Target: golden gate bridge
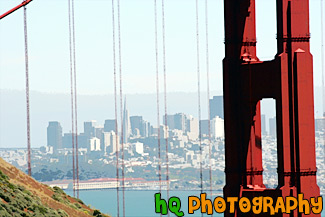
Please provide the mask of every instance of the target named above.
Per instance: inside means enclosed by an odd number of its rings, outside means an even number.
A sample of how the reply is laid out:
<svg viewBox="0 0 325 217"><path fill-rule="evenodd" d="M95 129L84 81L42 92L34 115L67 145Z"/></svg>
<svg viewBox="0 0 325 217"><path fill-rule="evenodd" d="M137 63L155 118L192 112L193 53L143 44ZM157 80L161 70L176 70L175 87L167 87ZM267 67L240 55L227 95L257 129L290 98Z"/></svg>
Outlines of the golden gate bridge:
<svg viewBox="0 0 325 217"><path fill-rule="evenodd" d="M280 196L284 197L293 196L302 193L309 198L319 196L319 188L316 182L316 173L314 115L312 59L310 52L309 11L309 0L277 0L277 53L273 60L267 61L260 61L256 54L256 29L255 0L224 0L225 30L225 58L223 62L224 70L223 74L225 119L226 183L224 190L224 197L239 196L251 197L267 195L273 197ZM123 103L123 74L122 65L120 0L112 1L112 22L114 77L115 123L116 133L121 135L121 153L116 149L116 179L118 183L121 168L122 192L122 216L125 216L125 177L123 123L119 129L118 118L123 119L122 109ZM263 183L260 102L263 98L271 98L276 99L277 128L278 177L279 183L277 189L266 189ZM77 68L74 0L68 0L69 12L69 32L71 119L72 138L73 160L73 180L74 192L79 198L78 125L77 88ZM167 196L169 198L169 189L167 117L167 74L164 0L161 0L161 26L162 50L159 49L157 0L154 0L156 79L156 88L157 122L159 127L160 117L159 56L162 55L163 75L163 93L165 137ZM26 82L27 136L28 162L28 174L31 175L31 151L29 97L28 39L27 22L27 6L33 0L26 0L17 6L0 16L0 20L21 8L24 12L25 60ZM196 48L198 108L198 116L201 121L201 74L200 51L199 0L195 0L196 4ZM205 0L205 31L206 71L208 100L210 91L209 78L208 0ZM161 130L158 126L158 179L162 182ZM212 197L211 142L211 127L209 122L209 152L210 168L209 172L210 192ZM202 154L201 133L199 133L200 149L200 172L201 192L203 192ZM325 106L324 93L324 49L322 40L322 83L323 103ZM226 210L225 216L247 216L239 211L233 214ZM305 216L296 211L292 214L279 213L278 216ZM323 41L323 4L321 0L321 32ZM120 187L117 187L117 200L120 201ZM120 205L118 201L116 215L120 216ZM116 141L117 147L120 142Z"/></svg>

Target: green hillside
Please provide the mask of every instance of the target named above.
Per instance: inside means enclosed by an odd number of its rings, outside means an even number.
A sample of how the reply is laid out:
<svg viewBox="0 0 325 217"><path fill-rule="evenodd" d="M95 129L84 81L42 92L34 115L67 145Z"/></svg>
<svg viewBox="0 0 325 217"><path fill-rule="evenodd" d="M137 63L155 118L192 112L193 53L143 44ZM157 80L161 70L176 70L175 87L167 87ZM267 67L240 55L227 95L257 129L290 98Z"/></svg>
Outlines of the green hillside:
<svg viewBox="0 0 325 217"><path fill-rule="evenodd" d="M52 188L46 185L39 183L16 168L6 162L2 159L0 159L0 216L3 217L35 216L58 217L65 217L70 216L75 217L92 216L103 217L108 215L101 214L99 210L94 210L85 205L81 200L69 196L64 191L57 187Z"/></svg>

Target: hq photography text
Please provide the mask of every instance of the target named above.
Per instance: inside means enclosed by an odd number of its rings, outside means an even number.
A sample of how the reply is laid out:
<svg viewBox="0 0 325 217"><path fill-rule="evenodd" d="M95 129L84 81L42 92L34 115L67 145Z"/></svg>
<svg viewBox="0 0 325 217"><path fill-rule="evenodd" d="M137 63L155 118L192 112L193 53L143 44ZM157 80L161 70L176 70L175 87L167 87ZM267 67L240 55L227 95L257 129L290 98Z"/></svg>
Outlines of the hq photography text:
<svg viewBox="0 0 325 217"><path fill-rule="evenodd" d="M307 215L312 213L319 214L323 211L323 199L321 196L316 198L313 197L308 200L304 198L304 194L298 194L298 197L278 197L275 199L271 197L265 197L261 196L250 199L246 197L226 197L228 198L218 197L214 198L214 200L208 199L206 193L201 193L200 197L194 196L188 196L188 207L187 214L193 214L196 212L205 213L211 216L214 212L219 213L225 213L223 212L235 213L235 209L238 208L243 213L252 213L256 214L267 213L271 215L278 213L285 213L289 214L296 210L300 213ZM170 197L168 201L162 198L160 193L155 193L155 212L158 214L167 215L169 211L179 217L185 216L181 208L182 202L178 197Z"/></svg>

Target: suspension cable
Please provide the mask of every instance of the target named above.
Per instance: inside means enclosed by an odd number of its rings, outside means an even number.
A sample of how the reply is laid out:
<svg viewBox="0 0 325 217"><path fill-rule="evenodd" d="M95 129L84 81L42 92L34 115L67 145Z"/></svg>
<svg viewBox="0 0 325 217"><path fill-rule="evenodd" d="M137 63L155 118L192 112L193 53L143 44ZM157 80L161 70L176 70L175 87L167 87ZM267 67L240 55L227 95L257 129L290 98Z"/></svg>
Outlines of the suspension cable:
<svg viewBox="0 0 325 217"><path fill-rule="evenodd" d="M74 198L76 195L75 187L76 183L75 164L75 138L74 123L75 125L74 118L74 82L73 69L74 71L73 62L73 57L72 38L72 31L71 5L71 0L68 0L69 20L69 41L70 61L70 82L71 88L70 92L71 96L71 116L72 136L72 163L73 169L72 167L73 173L73 192Z"/></svg>
<svg viewBox="0 0 325 217"><path fill-rule="evenodd" d="M120 0L117 0L118 18L118 36L119 64L120 85L120 107L121 127L121 137L122 147L121 153L122 159L121 158L122 167L122 190L123 206L122 211L123 209L123 217L125 217L125 171L124 152L124 127L122 110L123 108L123 103L122 80L122 68L121 41L121 34L120 6Z"/></svg>
<svg viewBox="0 0 325 217"><path fill-rule="evenodd" d="M202 153L202 148L201 121L201 97L200 88L201 90L200 83L200 75L201 77L200 68L200 46L199 39L200 41L199 34L199 11L198 0L196 0L196 34L197 54L197 83L198 91L198 108L199 128L199 140L200 160L200 189L202 194L203 192L203 171L202 162L203 158Z"/></svg>
<svg viewBox="0 0 325 217"><path fill-rule="evenodd" d="M205 13L206 41L206 65L207 75L206 73L207 79L207 93L208 113L208 127L209 147L209 173L210 191L210 195L212 201L212 148L211 129L211 122L210 117L211 113L210 108L210 81L209 83L210 76L209 53L209 33L208 11L208 0L205 0Z"/></svg>
<svg viewBox="0 0 325 217"><path fill-rule="evenodd" d="M323 0L321 0L320 4L321 10L321 58L322 82L322 89L323 107L323 112L322 116L325 116L325 97L324 76L324 68L325 70L324 61L325 61L324 56L324 29L323 22L324 16L323 9L324 5L323 4Z"/></svg>
<svg viewBox="0 0 325 217"><path fill-rule="evenodd" d="M27 9L25 5L24 8L24 30L25 50L25 64L26 84L26 101L27 121L27 143L28 167L28 175L31 176L31 147L30 128L30 106L29 87L29 64L28 51L28 47L27 20Z"/></svg>
<svg viewBox="0 0 325 217"><path fill-rule="evenodd" d="M78 115L77 110L78 112L77 105L77 78L76 59L76 48L75 29L75 20L74 0L71 0L72 4L71 6L72 12L72 22L73 44L73 57L74 77L74 100L75 106L74 104L75 114L75 141L76 153L75 151L76 159L76 185L77 189L76 190L77 194L77 198L79 198L79 165L78 158L79 154L78 141Z"/></svg>
<svg viewBox="0 0 325 217"><path fill-rule="evenodd" d="M165 118L164 123L165 131L166 159L166 169L167 193L167 199L169 199L169 190L170 186L169 179L169 159L168 155L169 151L168 144L168 131L167 112L167 88L166 61L166 49L165 30L165 2L166 1L162 0L162 29L163 49L163 62L164 82L164 112ZM170 216L170 213L168 211L168 217Z"/></svg>
<svg viewBox="0 0 325 217"><path fill-rule="evenodd" d="M160 112L159 87L159 67L158 48L158 31L157 12L157 0L154 0L154 5L155 25L155 48L156 68L156 94L157 114L157 118L158 134L157 138L158 146L158 171L159 183L160 195L162 191L161 178L161 142L160 119ZM160 216L162 215L161 213Z"/></svg>
<svg viewBox="0 0 325 217"><path fill-rule="evenodd" d="M117 103L118 105L117 98L117 83L116 64L116 46L115 27L115 11L114 0L112 0L112 27L113 47L113 61L114 81L114 96L115 116L115 132L116 150L115 154L116 158L116 179L117 185L116 189L117 197L117 217L121 216L120 215L120 207L119 188L119 146L118 131L119 133L118 126L118 116Z"/></svg>

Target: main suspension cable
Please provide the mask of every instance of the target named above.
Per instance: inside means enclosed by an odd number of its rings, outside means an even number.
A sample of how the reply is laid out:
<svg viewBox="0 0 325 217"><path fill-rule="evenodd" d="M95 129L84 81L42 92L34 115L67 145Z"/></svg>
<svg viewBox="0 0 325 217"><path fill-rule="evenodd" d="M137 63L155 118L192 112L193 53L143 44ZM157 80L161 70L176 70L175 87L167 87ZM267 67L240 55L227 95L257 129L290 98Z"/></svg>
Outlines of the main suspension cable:
<svg viewBox="0 0 325 217"><path fill-rule="evenodd" d="M209 83L210 76L209 53L209 31L208 12L208 0L205 0L205 17L206 37L206 68L207 74L206 72L207 80L207 93L208 113L208 127L209 147L209 172L210 192L211 201L212 199L212 148L211 129L211 122L210 117L211 113L210 108L210 81Z"/></svg>
<svg viewBox="0 0 325 217"><path fill-rule="evenodd" d="M160 121L160 106L159 93L160 95L159 88L159 69L158 42L158 31L157 12L157 0L154 0L154 5L155 25L155 48L156 68L156 94L157 114L157 127L158 132L157 139L158 145L157 149L158 155L158 169L159 185L160 195L162 191L161 178L161 140Z"/></svg>
<svg viewBox="0 0 325 217"><path fill-rule="evenodd" d="M74 118L74 76L73 69L74 71L73 62L73 58L72 39L72 34L71 7L71 0L68 0L69 20L69 41L70 61L70 82L71 88L70 92L71 96L71 116L72 136L72 163L73 169L72 167L73 173L73 192L74 198L76 195L75 187L76 183L75 164L75 138L74 123L75 125Z"/></svg>
<svg viewBox="0 0 325 217"><path fill-rule="evenodd" d="M199 34L199 9L198 0L196 0L196 34L197 54L197 74L198 100L198 108L199 128L199 140L200 160L200 183L201 193L203 193L203 167L202 163L203 159L202 152L202 148L201 121L201 97L200 88L201 90L200 83L200 75L201 77L200 68L200 46L199 39L200 41Z"/></svg>
<svg viewBox="0 0 325 217"><path fill-rule="evenodd" d="M166 59L166 49L165 30L165 4L164 0L162 0L162 30L163 50L163 62L164 82L164 112L165 118L164 123L165 131L166 159L166 173L167 195L167 199L169 199L169 190L170 186L169 179L169 159L168 155L169 151L168 144L168 131L167 112L167 86ZM168 211L168 217L170 216L170 213Z"/></svg>
<svg viewBox="0 0 325 217"><path fill-rule="evenodd" d="M115 132L116 150L115 154L116 158L116 182L117 188L116 186L117 200L117 217L121 216L120 215L120 207L119 188L119 183L120 185L119 176L119 146L118 131L119 133L118 126L118 116L117 103L118 105L117 98L117 83L116 64L116 45L115 26L115 9L114 0L112 0L112 27L113 47L113 61L114 81L114 96L115 116Z"/></svg>
<svg viewBox="0 0 325 217"><path fill-rule="evenodd" d="M28 47L27 20L27 9L25 5L24 8L24 30L25 50L25 66L26 86L26 102L27 122L27 152L28 162L27 160L28 168L28 175L30 176L32 175L31 170L31 146L30 127L30 106L29 87L29 64L28 51Z"/></svg>
<svg viewBox="0 0 325 217"><path fill-rule="evenodd" d="M121 137L122 147L121 153L122 157L121 161L122 165L122 188L123 208L123 217L125 217L125 171L124 152L124 127L122 110L123 108L123 103L122 80L122 64L121 45L121 37L120 10L120 0L117 0L118 18L118 37L119 43L118 41L119 59L119 65L120 85L120 107L121 127Z"/></svg>

